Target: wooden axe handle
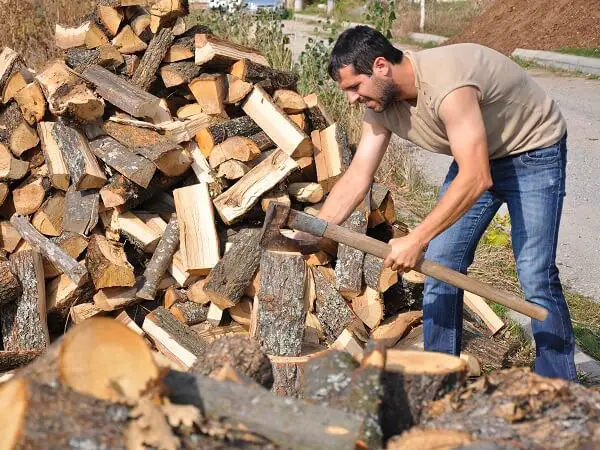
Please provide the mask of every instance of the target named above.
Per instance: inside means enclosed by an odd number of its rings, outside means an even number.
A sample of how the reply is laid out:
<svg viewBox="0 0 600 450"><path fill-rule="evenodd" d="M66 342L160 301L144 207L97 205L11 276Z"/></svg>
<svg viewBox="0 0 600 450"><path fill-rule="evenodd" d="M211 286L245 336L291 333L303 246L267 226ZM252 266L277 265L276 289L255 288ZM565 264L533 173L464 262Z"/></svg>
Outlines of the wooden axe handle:
<svg viewBox="0 0 600 450"><path fill-rule="evenodd" d="M434 262L426 260L421 260L414 269L416 271L459 288L473 293L526 315L534 319L542 321L546 319L548 313L546 309L522 299L514 295L469 277L461 273ZM376 256L385 259L391 250L391 246L385 243L334 224L328 224L323 236L337 242L345 244L351 247ZM309 230L301 230L309 232Z"/></svg>

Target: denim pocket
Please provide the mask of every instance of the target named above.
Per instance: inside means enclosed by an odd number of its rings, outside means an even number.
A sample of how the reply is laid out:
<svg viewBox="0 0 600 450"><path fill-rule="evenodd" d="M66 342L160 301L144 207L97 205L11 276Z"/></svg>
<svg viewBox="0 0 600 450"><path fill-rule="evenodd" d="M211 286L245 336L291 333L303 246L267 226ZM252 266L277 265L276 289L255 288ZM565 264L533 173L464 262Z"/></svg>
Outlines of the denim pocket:
<svg viewBox="0 0 600 450"><path fill-rule="evenodd" d="M533 150L523 153L520 157L521 161L526 165L531 166L540 166L549 165L555 163L560 160L561 155L560 146L558 143L554 145L549 147Z"/></svg>

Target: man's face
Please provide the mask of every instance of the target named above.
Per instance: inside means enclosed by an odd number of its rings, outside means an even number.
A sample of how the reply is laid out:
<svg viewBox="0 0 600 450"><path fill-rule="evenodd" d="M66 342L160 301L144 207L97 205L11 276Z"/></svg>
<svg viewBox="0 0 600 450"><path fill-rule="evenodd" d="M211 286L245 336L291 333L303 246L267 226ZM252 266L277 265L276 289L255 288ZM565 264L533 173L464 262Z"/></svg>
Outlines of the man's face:
<svg viewBox="0 0 600 450"><path fill-rule="evenodd" d="M338 86L346 93L349 102L353 104L357 102L365 104L369 108L377 112L382 112L392 103L397 99L397 90L394 85L393 81L389 78L381 75L375 70L371 76L356 73L353 66L347 66L340 69L339 74Z"/></svg>

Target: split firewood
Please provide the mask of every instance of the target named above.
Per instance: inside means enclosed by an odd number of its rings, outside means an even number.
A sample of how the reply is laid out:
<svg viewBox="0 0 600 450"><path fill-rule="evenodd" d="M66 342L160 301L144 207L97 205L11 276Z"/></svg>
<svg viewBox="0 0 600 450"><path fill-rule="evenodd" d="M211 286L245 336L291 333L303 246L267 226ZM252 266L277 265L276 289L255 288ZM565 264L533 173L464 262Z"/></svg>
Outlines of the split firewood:
<svg viewBox="0 0 600 450"><path fill-rule="evenodd" d="M71 322L72 321L76 326L92 318L97 316L99 317L105 314L100 308L93 303L83 303L72 306L69 313Z"/></svg>
<svg viewBox="0 0 600 450"><path fill-rule="evenodd" d="M16 97L18 93L28 85L34 81L34 74L22 62L18 62L12 69L12 71L8 77L1 91L1 99L3 104L7 104Z"/></svg>
<svg viewBox="0 0 600 450"><path fill-rule="evenodd" d="M132 287L114 287L99 289L93 296L93 301L95 305L103 311L109 312L129 307L130 306L139 302L140 301L136 298L137 286Z"/></svg>
<svg viewBox="0 0 600 450"><path fill-rule="evenodd" d="M227 93L226 84L226 78L224 74L203 74L189 82L189 88L197 102L201 107L204 113L224 115L224 104Z"/></svg>
<svg viewBox="0 0 600 450"><path fill-rule="evenodd" d="M65 274L61 275L47 283L46 287L47 319L50 330L63 334L65 322L69 315L70 310L74 305L91 302L94 294L94 287L89 277L86 282L79 286L75 283Z"/></svg>
<svg viewBox="0 0 600 450"><path fill-rule="evenodd" d="M49 239L73 259L77 259L88 246L88 239L77 233L65 231L60 236ZM43 258L44 274L46 279L48 279L56 277L62 273L51 261L46 258Z"/></svg>
<svg viewBox="0 0 600 450"><path fill-rule="evenodd" d="M359 317L368 328L373 329L377 327L383 319L384 313L384 307L383 300L379 292L367 286L366 286L362 293L352 299L352 308L357 317Z"/></svg>
<svg viewBox="0 0 600 450"><path fill-rule="evenodd" d="M325 109L320 102L317 94L311 94L304 97L304 100L307 106L307 111L308 115L312 128L312 129L321 131L325 129L334 124L334 121L330 118Z"/></svg>
<svg viewBox="0 0 600 450"><path fill-rule="evenodd" d="M371 187L371 211L369 215L369 229L385 222L395 224L396 214L393 199L391 193L388 188L380 184L374 183Z"/></svg>
<svg viewBox="0 0 600 450"><path fill-rule="evenodd" d="M243 297L236 305L228 309L229 314L233 320L241 325L247 326L249 327L251 323L252 308L253 304L253 300L248 297Z"/></svg>
<svg viewBox="0 0 600 450"><path fill-rule="evenodd" d="M240 102L251 92L253 88L252 84L242 80L232 75L227 75L226 82L226 94L224 102L227 104L236 104Z"/></svg>
<svg viewBox="0 0 600 450"><path fill-rule="evenodd" d="M259 64L268 65L266 58L257 50L252 48L241 46L209 34L197 34L195 38L195 64L218 69L228 69L236 62L243 59L247 59Z"/></svg>
<svg viewBox="0 0 600 450"><path fill-rule="evenodd" d="M127 286L134 286L135 282L135 278L133 268L127 260L122 244L111 242L101 235L93 235L90 239L88 246L87 260L86 261L87 267L96 288Z"/></svg>
<svg viewBox="0 0 600 450"><path fill-rule="evenodd" d="M209 306L206 321L212 325L212 326L216 327L220 326L223 319L225 310L221 308L217 305L212 302Z"/></svg>
<svg viewBox="0 0 600 450"><path fill-rule="evenodd" d="M130 314L128 310L124 310L116 316L114 320L123 324L140 336L143 337L145 333L137 324L135 320L135 316L132 314Z"/></svg>
<svg viewBox="0 0 600 450"><path fill-rule="evenodd" d="M11 219L11 223L23 238L33 249L37 251L50 261L63 273L69 276L72 281L78 285L80 285L84 283L88 275L86 269L81 265L56 244L45 237L30 224L25 217L14 215Z"/></svg>
<svg viewBox="0 0 600 450"><path fill-rule="evenodd" d="M466 291L464 293L464 303L469 309L480 317L489 329L492 335L494 335L504 327L504 323L485 301L482 297Z"/></svg>
<svg viewBox="0 0 600 450"><path fill-rule="evenodd" d="M159 376L159 370L153 360L151 351L142 338L122 324L112 319L104 318L93 318L73 328L60 340L49 349L43 357L39 358L22 373L23 377L35 380L42 383L52 385L61 384L81 393L112 402L138 399L151 383L156 382ZM93 378L80 376L82 373L93 374ZM94 352L90 353L90 349L99 349L103 352ZM88 358L81 358L86 353ZM77 306L90 305L94 304L83 304Z"/></svg>
<svg viewBox="0 0 600 450"><path fill-rule="evenodd" d="M34 172L16 188L12 192L12 201L16 213L26 215L30 215L39 210L45 199L46 194L50 189L50 184L47 176L47 171L45 165Z"/></svg>
<svg viewBox="0 0 600 450"><path fill-rule="evenodd" d="M261 272L261 283L258 298L257 333L256 338L268 354L282 356L299 356L301 352L306 320L305 290L307 277L306 273L307 268L301 254L273 251L263 251L260 262ZM282 319L286 325L282 327Z"/></svg>
<svg viewBox="0 0 600 450"><path fill-rule="evenodd" d="M284 89L296 91L297 87L298 77L295 73L274 69L263 63L256 62L250 59L242 59L233 64L230 71L231 74L240 80L254 84L266 80L268 80L274 90Z"/></svg>
<svg viewBox="0 0 600 450"><path fill-rule="evenodd" d="M170 310L174 305L178 303L182 303L188 301L186 293L182 289L177 289L174 285L165 290L163 297L162 306ZM179 316L177 320L180 320Z"/></svg>
<svg viewBox="0 0 600 450"><path fill-rule="evenodd" d="M194 79L201 73L201 67L192 62L184 61L182 62L167 64L160 69L160 74L165 87L169 88L190 83Z"/></svg>
<svg viewBox="0 0 600 450"><path fill-rule="evenodd" d="M78 76L67 67L63 62L55 61L44 68L35 78L40 85L48 103L50 112L56 115L68 114L85 122L91 122L103 116L104 112L104 101L93 93ZM103 96L102 92L98 93Z"/></svg>
<svg viewBox="0 0 600 450"><path fill-rule="evenodd" d="M118 32L121 24L124 19L123 11L111 6L103 5L99 5L96 10L97 20L101 23L108 34L111 37L115 36Z"/></svg>
<svg viewBox="0 0 600 450"><path fill-rule="evenodd" d="M188 2L184 0L157 0L152 3L149 10L151 17L151 31L156 34L160 28L172 26L176 22L177 18L184 16L188 14Z"/></svg>
<svg viewBox="0 0 600 450"><path fill-rule="evenodd" d="M202 408L207 417L243 425L244 429L252 430L280 447L302 448L314 450L326 448L332 450L352 448L358 436L359 420L346 413L332 409L309 404L305 402L288 398L280 398L265 390L251 389L231 383L223 383L201 375L192 376L184 373L170 372L165 378L165 382L170 391L170 398L174 403L193 404Z"/></svg>
<svg viewBox="0 0 600 450"><path fill-rule="evenodd" d="M38 350L25 350L21 351L0 351L0 373L6 374L6 372L18 369L29 364L42 354L42 352ZM0 383L7 381L3 379Z"/></svg>
<svg viewBox="0 0 600 450"><path fill-rule="evenodd" d="M460 358L467 363L468 369L468 377L477 377L481 376L481 367L477 357L466 352L460 352Z"/></svg>
<svg viewBox="0 0 600 450"><path fill-rule="evenodd" d="M195 138L200 149L207 158L215 146L223 142L229 138L236 136L249 137L261 131L261 128L249 116L244 116L210 126L200 131Z"/></svg>
<svg viewBox="0 0 600 450"><path fill-rule="evenodd" d="M246 164L236 160L228 160L220 164L217 168L217 176L220 178L224 178L228 180L237 180L241 178L251 170Z"/></svg>
<svg viewBox="0 0 600 450"><path fill-rule="evenodd" d="M347 304L342 296L335 288L334 283L324 274L326 273L323 269L316 267L310 267L314 278L316 291L315 314L323 326L326 341L330 346L352 322L355 318L353 311Z"/></svg>
<svg viewBox="0 0 600 450"><path fill-rule="evenodd" d="M341 243L338 248L338 258L335 269L336 277L336 286L342 295L347 298L351 298L360 294L362 290L362 284L363 278L362 274L364 258L364 253L349 246ZM360 205L341 226L359 233L366 233L368 222L368 216L365 205Z"/></svg>
<svg viewBox="0 0 600 450"><path fill-rule="evenodd" d="M67 64L77 73L82 73L84 70L93 65L98 65L112 71L116 70L125 63L125 58L112 44L106 44L94 49L76 48L72 48L68 50L66 58Z"/></svg>
<svg viewBox="0 0 600 450"><path fill-rule="evenodd" d="M287 206L291 206L291 201L288 193L275 188L262 196L261 203L261 207L263 211L267 211L271 202L275 202L283 204Z"/></svg>
<svg viewBox="0 0 600 450"><path fill-rule="evenodd" d="M132 181L145 188L148 187L157 167L149 160L132 152L118 141L110 137L106 136L91 142L90 147L91 151L106 164L121 173Z"/></svg>
<svg viewBox="0 0 600 450"><path fill-rule="evenodd" d="M100 188L105 184L107 180L89 146L87 140L80 131L65 124L63 121L59 120L54 125L51 132L53 137L56 142L66 164L69 170L71 180L77 190L83 190Z"/></svg>
<svg viewBox="0 0 600 450"><path fill-rule="evenodd" d="M351 159L349 145L347 135L341 126L336 123L321 131L319 137L320 147L315 146L314 157L317 176L317 181L322 185L326 192L329 192L337 180L342 174L347 164Z"/></svg>
<svg viewBox="0 0 600 450"><path fill-rule="evenodd" d="M371 333L371 337L385 346L389 348L394 346L412 327L419 325L422 319L422 311L410 311L405 313L401 313L385 321Z"/></svg>
<svg viewBox="0 0 600 450"><path fill-rule="evenodd" d="M259 243L261 236L261 230L249 228L239 232L232 247L215 266L209 274L204 285L204 291L210 300L222 308L229 308L236 305L242 298L246 289L253 279L259 267L260 261L260 250Z"/></svg>
<svg viewBox="0 0 600 450"><path fill-rule="evenodd" d="M388 350L385 371L383 375L384 390L382 424L385 437L389 437L399 434L413 426L420 423L424 404L428 401L439 399L447 393L462 386L466 379L467 369L466 363L457 357L438 353L414 351Z"/></svg>
<svg viewBox="0 0 600 450"><path fill-rule="evenodd" d="M288 193L298 201L304 203L319 203L323 199L324 193L322 186L320 184L312 182L299 182L295 183L291 183L288 187Z"/></svg>
<svg viewBox="0 0 600 450"><path fill-rule="evenodd" d="M184 120L190 117L203 113L202 106L197 103L190 103L184 105L177 109L177 113L176 114L178 118ZM165 66L164 69L169 66ZM193 65L196 67L198 66ZM189 63L192 64L194 63Z"/></svg>
<svg viewBox="0 0 600 450"><path fill-rule="evenodd" d="M216 232L212 204L208 191L208 186L206 182L174 190L174 194L180 233L180 246L183 260L189 273L196 275L206 275L218 262L220 257L219 250L219 240Z"/></svg>
<svg viewBox="0 0 600 450"><path fill-rule="evenodd" d="M222 220L228 225L238 220L256 204L260 199L261 195L273 188L297 167L296 162L282 151L278 149L246 174L235 185L219 196L214 200L214 204Z"/></svg>
<svg viewBox="0 0 600 450"><path fill-rule="evenodd" d="M177 282L180 287L187 287L199 280L199 276L191 274L187 269L182 259L181 250L177 250L173 256L172 261L168 269L169 272Z"/></svg>
<svg viewBox="0 0 600 450"><path fill-rule="evenodd" d="M202 130L215 124L220 122L224 119L209 115L204 113L200 113L190 117L182 121L176 120L164 126L164 136L173 142L179 144L190 141Z"/></svg>
<svg viewBox="0 0 600 450"><path fill-rule="evenodd" d="M20 156L28 150L35 147L40 142L36 132L26 121L17 103L13 101L0 113L0 121L3 126L0 130L0 142L8 146L15 156Z"/></svg>
<svg viewBox="0 0 600 450"><path fill-rule="evenodd" d="M135 72L139 66L140 62L140 58L136 55L124 54L126 55L122 55L124 60L123 64L117 67L116 71L120 74L130 78Z"/></svg>
<svg viewBox="0 0 600 450"><path fill-rule="evenodd" d="M22 288L21 295L14 302L4 305L0 317L4 349L10 351L33 350L44 350L50 342L46 318L46 298L41 254L34 250L24 250L13 254L10 258L12 269L19 281Z"/></svg>
<svg viewBox="0 0 600 450"><path fill-rule="evenodd" d="M125 54L131 54L139 52L146 50L148 46L132 29L130 25L126 25L126 26L122 28L120 32L112 39L111 43L120 53Z"/></svg>
<svg viewBox="0 0 600 450"><path fill-rule="evenodd" d="M307 132L308 128L308 123L307 125L306 117L304 113L298 113L294 114L288 114L288 116L303 132Z"/></svg>
<svg viewBox="0 0 600 450"><path fill-rule="evenodd" d="M17 230L7 221L0 221L0 249L10 253L14 252L21 240L21 237Z"/></svg>
<svg viewBox="0 0 600 450"><path fill-rule="evenodd" d="M152 253L154 252L161 237L161 233L158 233L145 223L137 216L133 213L129 211L121 213L116 212L115 216L117 231L124 236L137 247L147 253Z"/></svg>
<svg viewBox="0 0 600 450"><path fill-rule="evenodd" d="M216 168L220 165L229 160L236 160L242 162L248 162L258 157L261 152L257 145L251 139L239 136L234 136L215 146L210 153L208 160L211 167Z"/></svg>
<svg viewBox="0 0 600 450"><path fill-rule="evenodd" d="M362 361L364 354L364 350L360 340L358 339L356 334L349 328L346 328L338 337L334 343L329 348L337 350L350 354L356 361Z"/></svg>
<svg viewBox="0 0 600 450"><path fill-rule="evenodd" d="M271 139L263 130L257 133L247 137L252 140L257 146L261 151L261 152L275 147L275 143Z"/></svg>
<svg viewBox="0 0 600 450"><path fill-rule="evenodd" d="M106 131L110 136L129 149L143 156L154 163L159 170L168 176L174 172L176 173L180 172L179 165L183 163L186 169L190 167L192 161L181 162L180 158L182 147L172 142L155 131L124 124L117 123L113 121L107 121L104 126Z"/></svg>
<svg viewBox="0 0 600 450"><path fill-rule="evenodd" d="M302 96L293 90L285 89L279 89L274 92L273 96L273 100L277 106L279 106L282 110L288 114L297 114L303 112L307 107L307 106Z"/></svg>
<svg viewBox="0 0 600 450"><path fill-rule="evenodd" d="M57 47L65 50L75 47L80 47L84 46L89 49L92 49L108 43L108 39L101 29L94 21L90 20L78 27L70 28L56 24L55 33L55 43Z"/></svg>
<svg viewBox="0 0 600 450"><path fill-rule="evenodd" d="M154 34L150 29L151 17L146 8L138 6L126 8L126 18L134 33L144 42L149 42Z"/></svg>
<svg viewBox="0 0 600 450"><path fill-rule="evenodd" d="M52 197L48 198L38 211L35 212L31 220L32 225L41 233L48 236L58 236L62 234L63 230L63 225L65 210L65 194L61 192L56 192Z"/></svg>
<svg viewBox="0 0 600 450"><path fill-rule="evenodd" d="M16 276L13 272L10 263L6 260L0 259L0 308L2 308L6 305L17 301L22 292L20 283Z"/></svg>
<svg viewBox="0 0 600 450"><path fill-rule="evenodd" d="M66 448L80 439L97 448L125 448L127 444L127 431L129 424L130 407L125 405L116 405L84 395L59 385L43 385L32 379L16 378L0 390L0 403L3 411L0 416L5 428L3 435L3 446L8 449L27 448Z"/></svg>
<svg viewBox="0 0 600 450"><path fill-rule="evenodd" d="M425 450L462 448L503 448L493 445L488 446L483 442L476 442L472 435L469 433L452 429L437 428L433 429L422 429L418 427L414 427L400 436L395 436L389 439L387 443L386 449L395 450L407 450L420 449Z"/></svg>
<svg viewBox="0 0 600 450"><path fill-rule="evenodd" d="M398 272L384 266L384 260L373 255L365 254L363 265L363 274L366 285L374 290L382 293L388 290L390 287L398 282Z"/></svg>
<svg viewBox="0 0 600 450"><path fill-rule="evenodd" d="M43 119L46 111L46 100L38 83L34 81L30 83L18 92L14 97L21 110L23 117L29 125L33 125Z"/></svg>
<svg viewBox="0 0 600 450"><path fill-rule="evenodd" d="M209 307L205 305L201 305L192 301L185 301L176 304L170 308L171 313L181 322L189 326L198 324L207 320L208 319Z"/></svg>
<svg viewBox="0 0 600 450"><path fill-rule="evenodd" d="M195 55L195 36L185 36L175 39L173 43L166 53L164 60L165 63L173 63L193 59Z"/></svg>
<svg viewBox="0 0 600 450"><path fill-rule="evenodd" d="M144 274L144 282L140 290L136 293L136 297L147 300L153 300L156 294L160 280L166 272L179 243L179 229L177 215L173 214L162 236L150 261L147 265Z"/></svg>
<svg viewBox="0 0 600 450"><path fill-rule="evenodd" d="M142 328L154 343L161 353L177 362L187 369L192 367L200 354L204 351L205 345L196 333L176 319L174 315L164 308L159 307L145 317Z"/></svg>
<svg viewBox="0 0 600 450"><path fill-rule="evenodd" d="M53 132L55 122L40 122L38 125L38 131L44 156L48 168L50 183L56 188L65 191L68 189L70 182L70 175L68 167L65 161L64 156L59 147L54 137Z"/></svg>
<svg viewBox="0 0 600 450"><path fill-rule="evenodd" d="M9 188L8 184L4 183L0 183L0 206L4 203L9 194Z"/></svg>
<svg viewBox="0 0 600 450"><path fill-rule="evenodd" d="M277 106L266 92L258 86L255 86L253 91L244 102L242 107L245 113L257 123L260 127L275 143L279 147L289 155L295 157L308 156L312 155L313 149L312 142L304 132L285 114L281 108Z"/></svg>
<svg viewBox="0 0 600 450"><path fill-rule="evenodd" d="M83 191L77 190L72 186L67 192L65 198L65 216L63 226L65 231L70 231L84 235L88 235L98 222L99 194L98 190L91 189Z"/></svg>
<svg viewBox="0 0 600 450"><path fill-rule="evenodd" d="M210 298L208 296L204 291L204 287L207 279L203 278L191 284L186 291L186 295L188 299L202 305L205 305L211 302Z"/></svg>
<svg viewBox="0 0 600 450"><path fill-rule="evenodd" d="M125 112L135 117L154 117L159 107L160 99L140 89L132 83L118 76L99 66L95 65L86 69L82 74L85 79L94 85L98 94L105 100L109 102Z"/></svg>
<svg viewBox="0 0 600 450"><path fill-rule="evenodd" d="M0 90L4 93L6 90L6 86L11 76L14 73L25 67L24 62L20 54L8 47L4 47L0 55ZM7 103L10 99L4 100L4 94L3 97L3 103Z"/></svg>
<svg viewBox="0 0 600 450"><path fill-rule="evenodd" d="M168 49L173 41L174 37L170 29L164 28L157 33L152 39L142 58L139 66L131 79L132 83L144 90L148 90L163 59Z"/></svg>
<svg viewBox="0 0 600 450"><path fill-rule="evenodd" d="M29 163L15 158L13 156L6 146L0 143L0 179L5 180L18 180L23 178L29 171Z"/></svg>

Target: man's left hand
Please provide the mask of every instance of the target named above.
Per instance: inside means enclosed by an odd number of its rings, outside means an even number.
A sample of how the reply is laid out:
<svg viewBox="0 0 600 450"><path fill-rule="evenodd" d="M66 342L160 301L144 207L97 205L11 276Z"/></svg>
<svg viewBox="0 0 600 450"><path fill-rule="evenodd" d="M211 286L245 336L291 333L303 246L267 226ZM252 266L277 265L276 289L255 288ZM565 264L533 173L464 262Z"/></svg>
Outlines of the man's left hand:
<svg viewBox="0 0 600 450"><path fill-rule="evenodd" d="M417 263L422 257L426 244L422 243L414 234L407 234L409 235L390 240L389 245L393 248L385 261L383 266L392 268L392 270L406 272L413 269Z"/></svg>

